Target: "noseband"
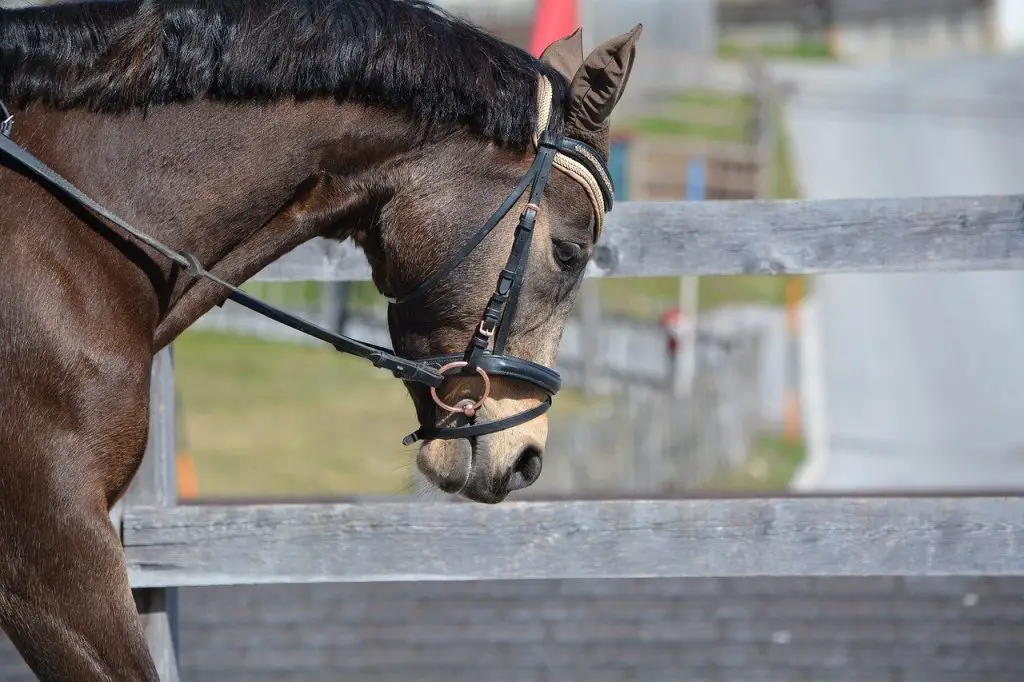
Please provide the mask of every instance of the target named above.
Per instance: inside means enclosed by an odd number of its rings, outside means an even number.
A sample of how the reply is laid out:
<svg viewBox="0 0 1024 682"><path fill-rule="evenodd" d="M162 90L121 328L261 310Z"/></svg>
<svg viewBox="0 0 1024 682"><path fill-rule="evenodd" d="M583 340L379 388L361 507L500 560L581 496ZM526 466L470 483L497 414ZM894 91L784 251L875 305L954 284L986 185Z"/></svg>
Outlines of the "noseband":
<svg viewBox="0 0 1024 682"><path fill-rule="evenodd" d="M369 360L374 366L385 369L401 380L427 386L438 409L466 417L469 424L449 427L422 425L402 441L405 446L422 439L470 438L503 430L545 414L561 386L561 375L546 366L505 354L505 349L518 304L536 219L552 167L560 169L584 187L595 209L595 239L599 235L605 213L612 208L613 194L610 177L601 153L577 139L553 136L547 129L551 103L551 85L541 77L536 157L525 175L490 218L447 263L408 294L388 299L389 308L404 305L427 293L464 260L502 220L529 189L529 197L516 228L512 249L488 304L464 352L412 360L394 354L388 349L329 331L257 299L207 271L192 254L177 251L144 234L98 204L10 138L14 118L0 101L0 153L14 160L40 180L120 228L181 267L192 277L210 280L230 291L227 298L261 315L332 345L336 350ZM541 389L547 396L538 406L506 418L475 424L476 413L488 398L492 377L514 379ZM466 399L449 406L437 394L446 377L478 375L483 381L483 392L477 400Z"/></svg>

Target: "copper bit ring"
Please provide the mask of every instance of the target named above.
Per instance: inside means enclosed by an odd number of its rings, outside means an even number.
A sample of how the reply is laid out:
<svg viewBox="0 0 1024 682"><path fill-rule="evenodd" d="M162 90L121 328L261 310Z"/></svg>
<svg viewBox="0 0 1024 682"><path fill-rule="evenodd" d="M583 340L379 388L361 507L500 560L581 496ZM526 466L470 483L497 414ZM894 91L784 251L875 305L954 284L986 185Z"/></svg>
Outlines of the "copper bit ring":
<svg viewBox="0 0 1024 682"><path fill-rule="evenodd" d="M446 403L439 398L436 387L430 387L431 397L439 407L449 412L463 414L468 418L473 418L479 408L489 396L490 388L490 380L488 374L481 367L475 367L476 371L484 381L483 395L475 402L470 399L463 399L453 406ZM446 370L467 366L469 362L463 361L456 361L444 365L437 371L444 376Z"/></svg>

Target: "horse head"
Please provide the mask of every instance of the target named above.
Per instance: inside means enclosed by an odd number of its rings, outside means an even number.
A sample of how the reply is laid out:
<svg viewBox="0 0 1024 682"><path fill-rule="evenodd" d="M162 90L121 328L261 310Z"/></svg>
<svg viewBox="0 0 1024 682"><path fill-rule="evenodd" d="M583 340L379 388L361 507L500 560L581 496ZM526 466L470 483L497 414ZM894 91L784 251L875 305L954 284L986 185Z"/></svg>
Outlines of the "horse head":
<svg viewBox="0 0 1024 682"><path fill-rule="evenodd" d="M531 485L540 475L547 432L546 410L561 381L553 368L562 332L612 202L612 188L607 169L610 116L628 80L640 31L642 26L611 39L584 55L580 30L546 48L539 60L553 70L538 79L536 106L536 133L526 149L509 149L472 135L452 135L405 161L387 204L380 212L375 240L364 242L380 290L389 297L389 324L394 350L407 357L436 359L448 375L439 389L407 383L422 428L413 438L424 438L416 457L418 470L439 489L483 502L496 503L513 491Z"/></svg>

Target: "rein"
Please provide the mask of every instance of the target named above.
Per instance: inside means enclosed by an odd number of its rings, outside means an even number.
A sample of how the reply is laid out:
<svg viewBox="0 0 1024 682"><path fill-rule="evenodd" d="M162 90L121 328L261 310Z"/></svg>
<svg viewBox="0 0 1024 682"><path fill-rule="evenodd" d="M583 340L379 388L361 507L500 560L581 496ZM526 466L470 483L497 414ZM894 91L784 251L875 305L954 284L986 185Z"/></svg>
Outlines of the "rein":
<svg viewBox="0 0 1024 682"><path fill-rule="evenodd" d="M13 116L6 107L2 101L0 101L0 137L9 138L12 132L13 126Z"/></svg>
<svg viewBox="0 0 1024 682"><path fill-rule="evenodd" d="M115 225L182 268L189 276L214 282L229 291L227 298L261 315L333 346L336 350L368 360L376 367L388 370L397 378L427 386L436 405L449 413L465 415L470 424L451 427L424 425L404 438L403 445L410 445L421 439L469 438L495 432L532 420L547 411L561 386L561 376L551 368L503 353L518 304L535 223L543 192L553 167L564 172L584 187L595 209L595 238L600 234L605 213L611 208L613 195L609 174L600 154L584 142L568 138L554 138L546 130L550 112L550 85L543 76L540 81L538 134L535 138L536 157L524 177L489 219L446 264L409 293L397 298L388 298L389 307L403 305L425 294L474 250L529 189L529 200L519 219L511 252L483 316L464 352L415 360L400 357L385 348L330 331L253 297L206 270L194 255L172 248L134 228L81 191L11 139L14 117L0 101L0 153L16 161L35 177ZM528 382L548 394L538 406L509 417L483 423L474 423L475 414L489 396L491 375ZM436 393L447 376L475 374L483 378L484 392L477 400L464 399L455 405L447 405Z"/></svg>

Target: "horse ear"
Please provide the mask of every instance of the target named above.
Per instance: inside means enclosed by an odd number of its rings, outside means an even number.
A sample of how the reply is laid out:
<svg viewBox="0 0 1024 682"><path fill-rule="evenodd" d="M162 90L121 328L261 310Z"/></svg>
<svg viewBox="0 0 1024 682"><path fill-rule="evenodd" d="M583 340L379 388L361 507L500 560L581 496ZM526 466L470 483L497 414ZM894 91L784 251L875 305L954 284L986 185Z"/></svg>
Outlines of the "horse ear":
<svg viewBox="0 0 1024 682"><path fill-rule="evenodd" d="M569 130L580 139L608 154L608 135L610 114L622 95L633 66L636 50L636 43L642 31L642 24L637 24L631 31L608 40L593 50L575 74L571 82L571 101L566 122Z"/></svg>
<svg viewBox="0 0 1024 682"><path fill-rule="evenodd" d="M565 77L566 81L571 82L584 62L582 35L582 27L575 30L571 35L553 42L542 52L539 58L541 62L557 70Z"/></svg>

